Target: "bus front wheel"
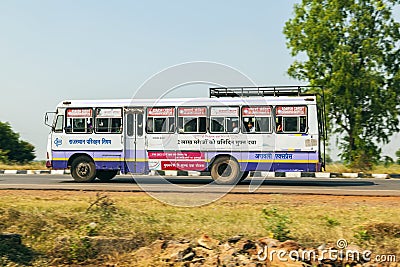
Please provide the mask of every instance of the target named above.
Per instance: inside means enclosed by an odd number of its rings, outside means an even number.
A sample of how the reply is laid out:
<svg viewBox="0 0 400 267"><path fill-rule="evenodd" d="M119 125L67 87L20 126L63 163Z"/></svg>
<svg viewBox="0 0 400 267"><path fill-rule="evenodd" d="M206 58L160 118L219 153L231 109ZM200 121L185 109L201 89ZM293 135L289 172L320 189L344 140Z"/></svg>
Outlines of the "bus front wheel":
<svg viewBox="0 0 400 267"><path fill-rule="evenodd" d="M88 157L84 156L80 156L73 160L73 161L71 165L71 174L75 181L80 182L90 182L94 180L96 176L96 170L94 162Z"/></svg>
<svg viewBox="0 0 400 267"><path fill-rule="evenodd" d="M223 185L230 185L235 184L240 180L241 176L240 167L237 161L231 157L218 157L214 162L211 168L211 175L215 183Z"/></svg>
<svg viewBox="0 0 400 267"><path fill-rule="evenodd" d="M116 170L98 170L96 176L98 179L104 182L108 181L112 179L117 175L118 171Z"/></svg>

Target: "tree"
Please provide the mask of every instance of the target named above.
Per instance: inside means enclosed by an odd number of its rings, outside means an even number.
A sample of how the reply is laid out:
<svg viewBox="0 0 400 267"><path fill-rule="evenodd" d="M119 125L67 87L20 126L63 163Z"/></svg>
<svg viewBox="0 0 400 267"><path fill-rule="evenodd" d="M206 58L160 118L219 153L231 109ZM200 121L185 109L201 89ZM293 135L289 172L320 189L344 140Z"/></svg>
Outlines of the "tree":
<svg viewBox="0 0 400 267"><path fill-rule="evenodd" d="M400 165L400 149L398 150L397 150L395 154L397 158L396 163Z"/></svg>
<svg viewBox="0 0 400 267"><path fill-rule="evenodd" d="M19 134L14 132L11 127L9 123L0 122L0 161L7 163L8 161L12 161L20 163L24 163L32 161L35 157L34 152L34 146L27 142L19 139Z"/></svg>
<svg viewBox="0 0 400 267"><path fill-rule="evenodd" d="M342 160L356 167L371 167L371 164L378 162L381 151L378 143L387 143L392 134L399 131L399 109L400 73L399 69L400 53L399 47L400 35L399 28L400 24L393 19L392 14L393 7L398 4L400 0L304 0L294 6L295 16L285 23L284 32L287 38L287 45L292 55L297 58L287 71L289 75L300 80L309 82L311 85L324 86L330 132L338 133L343 138L340 144Z"/></svg>

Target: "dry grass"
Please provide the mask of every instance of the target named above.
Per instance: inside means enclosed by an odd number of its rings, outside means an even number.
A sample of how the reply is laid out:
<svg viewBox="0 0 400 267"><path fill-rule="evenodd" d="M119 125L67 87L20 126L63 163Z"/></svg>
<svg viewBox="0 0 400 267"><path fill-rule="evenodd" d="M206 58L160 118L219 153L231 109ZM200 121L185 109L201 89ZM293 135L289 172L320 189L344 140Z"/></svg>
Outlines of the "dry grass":
<svg viewBox="0 0 400 267"><path fill-rule="evenodd" d="M235 235L241 234L251 239L255 239L272 235L267 229L262 209L275 209L288 218L290 222L287 226L291 236L304 245L318 245L322 243L333 243L340 238L346 238L349 243L358 244L377 253L387 252L400 254L400 237L385 235L375 236L364 231L376 228L383 223L399 228L400 214L399 198L314 196L256 195L229 195L212 204L195 208L172 207L157 201L142 193L107 193L105 200L87 209L97 198L94 192L15 191L0 191L0 232L10 232L22 234L25 244L42 255L34 259L32 263L45 262L44 266L53 260L55 239L60 236L78 237L88 235L134 237L145 245L159 238L170 239L196 239L203 233L222 240ZM97 224L95 231L87 226L93 222ZM181 195L176 197L191 199L191 195ZM66 255L66 260L72 260L74 255ZM122 250L118 257L124 258ZM116 261L111 255L109 261Z"/></svg>
<svg viewBox="0 0 400 267"><path fill-rule="evenodd" d="M377 165L373 166L372 170L368 171L364 171L364 172L371 173L378 173L395 174L400 173L400 165L396 164L392 164L392 165L386 167L382 165ZM358 172L361 170L353 169L340 163L331 163L326 165L326 172L346 173L351 172Z"/></svg>
<svg viewBox="0 0 400 267"><path fill-rule="evenodd" d="M354 172L351 169L340 163L331 163L326 165L326 172L334 172L338 173L349 172Z"/></svg>
<svg viewBox="0 0 400 267"><path fill-rule="evenodd" d="M383 165L374 166L373 171L375 173L390 173L399 174L400 172L400 165L396 164L393 164L388 167L384 167Z"/></svg>
<svg viewBox="0 0 400 267"><path fill-rule="evenodd" d="M0 170L46 170L45 162L43 161L36 161L38 162L34 162L26 164L8 164L0 163Z"/></svg>

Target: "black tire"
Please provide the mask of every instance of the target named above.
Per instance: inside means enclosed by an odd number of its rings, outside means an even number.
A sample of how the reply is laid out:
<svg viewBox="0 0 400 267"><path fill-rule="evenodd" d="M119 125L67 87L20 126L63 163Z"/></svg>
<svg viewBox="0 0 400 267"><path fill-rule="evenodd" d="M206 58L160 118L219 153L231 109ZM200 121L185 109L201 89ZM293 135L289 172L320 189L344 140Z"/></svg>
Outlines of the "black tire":
<svg viewBox="0 0 400 267"><path fill-rule="evenodd" d="M96 175L96 170L94 162L89 157L85 156L80 156L73 160L73 161L71 165L71 174L75 181L80 182L91 182L95 179Z"/></svg>
<svg viewBox="0 0 400 267"><path fill-rule="evenodd" d="M100 180L104 182L108 181L112 179L117 175L118 171L119 170L98 170L96 174L96 177Z"/></svg>
<svg viewBox="0 0 400 267"><path fill-rule="evenodd" d="M241 172L241 176L240 181L241 181L245 180L248 176L249 175L249 171L243 171L245 172Z"/></svg>
<svg viewBox="0 0 400 267"><path fill-rule="evenodd" d="M211 170L211 176L215 182L215 183L223 185L228 185L237 184L240 179L241 176L240 167L238 163L234 158L230 157L220 157L216 159L212 165Z"/></svg>

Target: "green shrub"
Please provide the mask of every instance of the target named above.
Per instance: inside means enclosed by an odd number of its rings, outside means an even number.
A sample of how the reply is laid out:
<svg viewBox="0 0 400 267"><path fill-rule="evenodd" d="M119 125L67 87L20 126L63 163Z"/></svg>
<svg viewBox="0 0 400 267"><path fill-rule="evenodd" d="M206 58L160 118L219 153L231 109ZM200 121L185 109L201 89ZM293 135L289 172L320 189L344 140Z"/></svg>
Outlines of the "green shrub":
<svg viewBox="0 0 400 267"><path fill-rule="evenodd" d="M288 216L279 212L276 208L272 208L270 209L263 209L263 213L264 217L266 220L267 224L266 228L269 233L272 233L273 237L279 240L280 241L285 241L289 239L291 239L290 234L290 230L288 229L288 225L291 222Z"/></svg>
<svg viewBox="0 0 400 267"><path fill-rule="evenodd" d="M113 219L113 216L117 213L117 209L114 202L109 196L101 194L102 193L97 193L96 195L96 199L92 201L86 211L88 213L95 213L100 215L101 220L109 221Z"/></svg>
<svg viewBox="0 0 400 267"><path fill-rule="evenodd" d="M339 226L340 224L340 223L337 219L326 216L324 219L325 219L326 223L327 226L330 227Z"/></svg>

